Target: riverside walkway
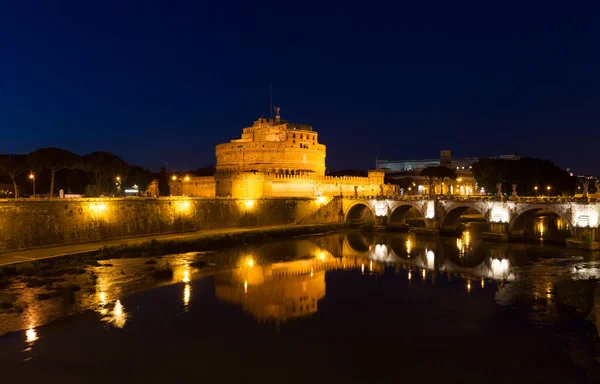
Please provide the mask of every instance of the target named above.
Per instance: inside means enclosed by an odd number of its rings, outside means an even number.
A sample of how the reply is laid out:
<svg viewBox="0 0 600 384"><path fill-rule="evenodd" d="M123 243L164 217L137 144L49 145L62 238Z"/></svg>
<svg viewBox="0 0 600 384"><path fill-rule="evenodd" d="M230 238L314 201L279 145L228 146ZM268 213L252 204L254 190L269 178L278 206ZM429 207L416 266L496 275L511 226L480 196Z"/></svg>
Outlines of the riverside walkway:
<svg viewBox="0 0 600 384"><path fill-rule="evenodd" d="M318 225L278 225L276 226L266 226L247 228L227 228L187 232L182 232L169 234L117 239L99 242L85 243L59 246L45 247L20 251L12 251L0 253L0 266L53 258L96 252L100 251L103 247L111 247L125 245L139 245L154 239L158 241L181 240L192 240L215 235L230 234L240 234L281 229L318 227Z"/></svg>

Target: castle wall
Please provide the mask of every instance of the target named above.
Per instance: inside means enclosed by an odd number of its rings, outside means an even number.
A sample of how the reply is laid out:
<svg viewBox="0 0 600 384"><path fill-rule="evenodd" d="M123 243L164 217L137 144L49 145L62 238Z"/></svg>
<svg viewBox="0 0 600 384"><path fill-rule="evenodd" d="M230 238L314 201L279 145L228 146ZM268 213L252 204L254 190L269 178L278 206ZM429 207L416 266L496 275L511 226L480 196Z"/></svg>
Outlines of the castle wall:
<svg viewBox="0 0 600 384"><path fill-rule="evenodd" d="M31 200L14 200L0 201L0 251L23 249L44 246L72 244L128 237L208 229L232 227L249 227L271 225L284 225L298 223L309 217L314 217L310 221L320 220L324 223L339 221L338 217L327 215L320 217L314 214L326 203L311 199L263 199L253 200L182 198L131 198Z"/></svg>
<svg viewBox="0 0 600 384"><path fill-rule="evenodd" d="M200 177L196 176L191 176L187 182L185 179L170 180L169 183L170 191L171 195L176 196L205 197L215 197L215 190L216 184L214 176L204 176Z"/></svg>

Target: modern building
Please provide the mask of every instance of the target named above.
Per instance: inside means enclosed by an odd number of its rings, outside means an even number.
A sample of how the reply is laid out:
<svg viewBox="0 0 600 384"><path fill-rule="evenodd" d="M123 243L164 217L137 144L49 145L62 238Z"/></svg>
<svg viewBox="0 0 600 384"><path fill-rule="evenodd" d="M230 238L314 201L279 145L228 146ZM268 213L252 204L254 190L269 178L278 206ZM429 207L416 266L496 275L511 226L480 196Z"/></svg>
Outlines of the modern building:
<svg viewBox="0 0 600 384"><path fill-rule="evenodd" d="M387 173L392 172L420 171L431 166L445 166L458 170L468 170L472 164L478 161L481 157L456 158L452 158L452 154L450 150L441 150L439 159L406 160L382 160L378 159L376 162L377 168L383 170ZM490 157L497 159L518 160L519 156L516 154L511 154L507 155L501 155L497 157Z"/></svg>
<svg viewBox="0 0 600 384"><path fill-rule="evenodd" d="M429 167L435 167L442 166L450 168L456 171L457 175L457 180L435 180L433 184L436 194L470 195L475 194L486 194L485 190L479 188L471 170L472 164L478 161L480 157L456 158L452 158L452 154L450 150L441 150L439 159L405 160L383 160L377 159L376 164L378 169L385 172L389 178L395 179L398 181L402 179L410 179L412 184L400 192L404 194L429 194L429 179L420 176L420 172ZM515 154L503 155L492 158L511 160L518 160L519 156Z"/></svg>

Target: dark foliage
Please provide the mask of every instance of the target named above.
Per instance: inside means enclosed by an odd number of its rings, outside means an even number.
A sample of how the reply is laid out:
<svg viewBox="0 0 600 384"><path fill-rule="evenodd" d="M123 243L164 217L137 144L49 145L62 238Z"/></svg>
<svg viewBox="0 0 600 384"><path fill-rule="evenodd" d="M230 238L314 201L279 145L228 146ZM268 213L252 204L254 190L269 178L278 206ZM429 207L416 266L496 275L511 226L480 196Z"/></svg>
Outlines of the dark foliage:
<svg viewBox="0 0 600 384"><path fill-rule="evenodd" d="M562 170L551 161L531 158L524 158L519 160L489 159L481 159L473 164L472 171L480 187L484 188L488 191L496 191L496 184L500 182L503 183L502 188L504 193L510 193L512 190L512 184L517 184L518 193L522 195L527 195L532 196L536 194L566 195L570 195L575 192L576 184L576 179L570 175L567 171ZM551 187L550 191L547 190L547 185ZM538 188L537 192L535 189L536 185Z"/></svg>
<svg viewBox="0 0 600 384"><path fill-rule="evenodd" d="M169 177L166 171L166 167L161 167L158 180L159 195L162 196L170 196Z"/></svg>
<svg viewBox="0 0 600 384"><path fill-rule="evenodd" d="M151 171L140 166L132 166L129 170L126 180L128 188L137 185L140 192L146 191L146 190L152 181L154 177Z"/></svg>
<svg viewBox="0 0 600 384"><path fill-rule="evenodd" d="M428 167L424 169L420 172L420 176L427 177L431 179L433 178L444 179L448 179L455 180L457 177L457 173L453 169L443 166L431 166L433 167Z"/></svg>

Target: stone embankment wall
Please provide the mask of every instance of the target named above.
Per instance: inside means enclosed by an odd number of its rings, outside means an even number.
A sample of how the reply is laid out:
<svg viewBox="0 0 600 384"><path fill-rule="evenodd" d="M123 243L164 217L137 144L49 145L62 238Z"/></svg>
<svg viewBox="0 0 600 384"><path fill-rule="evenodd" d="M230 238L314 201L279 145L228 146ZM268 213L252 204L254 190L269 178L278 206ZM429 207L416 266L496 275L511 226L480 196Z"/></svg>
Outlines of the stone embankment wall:
<svg viewBox="0 0 600 384"><path fill-rule="evenodd" d="M339 215L329 214L332 207L329 202L312 199L275 198L254 200L190 198L115 198L107 199L6 200L0 202L0 251L16 250L44 246L71 244L114 239L118 238L199 230L224 228L298 224L302 222L311 223L333 223L340 221ZM328 212L322 215L318 213L322 208Z"/></svg>

